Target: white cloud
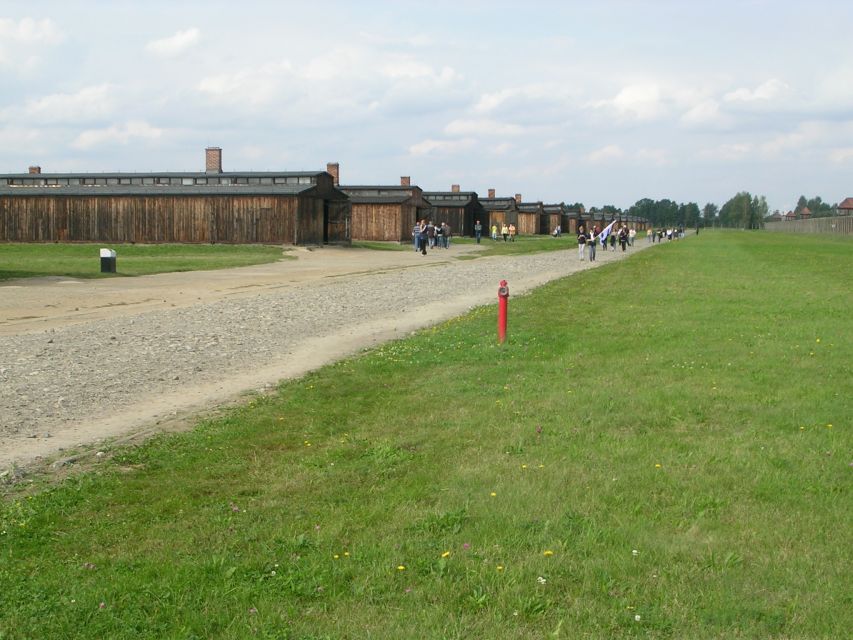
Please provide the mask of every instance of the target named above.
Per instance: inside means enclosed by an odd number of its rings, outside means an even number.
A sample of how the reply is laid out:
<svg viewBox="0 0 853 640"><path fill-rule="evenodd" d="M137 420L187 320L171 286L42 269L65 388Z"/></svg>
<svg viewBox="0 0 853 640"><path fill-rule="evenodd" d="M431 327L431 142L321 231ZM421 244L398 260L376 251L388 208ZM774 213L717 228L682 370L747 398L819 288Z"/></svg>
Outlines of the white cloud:
<svg viewBox="0 0 853 640"><path fill-rule="evenodd" d="M720 105L716 100L708 99L697 104L684 113L680 119L680 124L690 127L702 127L725 128L731 125L731 118L720 110Z"/></svg>
<svg viewBox="0 0 853 640"><path fill-rule="evenodd" d="M666 113L665 105L662 99L661 88L655 83L631 84L620 90L618 94L611 99L601 100L592 102L590 106L612 110L620 117L628 119L647 120L654 119Z"/></svg>
<svg viewBox="0 0 853 640"><path fill-rule="evenodd" d="M704 150L700 152L700 156L706 159L728 161L739 160L751 154L754 149L754 145L750 143L731 143L729 144L723 144L716 147Z"/></svg>
<svg viewBox="0 0 853 640"><path fill-rule="evenodd" d="M385 47L395 47L412 48L425 47L433 44L433 40L428 36L424 34L420 34L409 37L399 37L365 31L359 31L357 35L363 41L368 44Z"/></svg>
<svg viewBox="0 0 853 640"><path fill-rule="evenodd" d="M33 148L35 144L39 142L42 137L41 131L33 128L7 127L0 130L0 147L5 148L13 148L19 151L28 150Z"/></svg>
<svg viewBox="0 0 853 640"><path fill-rule="evenodd" d="M493 155L505 155L513 150L514 146L510 143L505 142L494 146L491 148Z"/></svg>
<svg viewBox="0 0 853 640"><path fill-rule="evenodd" d="M73 148L84 150L99 146L111 144L126 144L134 139L159 139L165 130L154 127L143 121L130 121L121 126L113 125L107 128L86 130L80 133L71 144Z"/></svg>
<svg viewBox="0 0 853 640"><path fill-rule="evenodd" d="M197 90L226 102L254 105L269 103L275 100L279 95L280 87L292 73L292 66L289 61L285 60L280 62L266 64L232 73L225 73L204 78L196 86Z"/></svg>
<svg viewBox="0 0 853 640"><path fill-rule="evenodd" d="M620 146L613 144L611 144L587 154L586 158L588 162L595 164L600 164L618 160L624 158L626 154Z"/></svg>
<svg viewBox="0 0 853 640"><path fill-rule="evenodd" d="M791 89L787 84L777 79L773 78L766 81L754 89L740 88L724 95L724 101L734 103L747 103L764 102L779 99Z"/></svg>
<svg viewBox="0 0 853 640"><path fill-rule="evenodd" d="M13 65L20 69L30 68L38 62L41 47L59 44L64 38L63 34L50 19L37 20L27 17L17 21L6 18L0 18L0 65Z"/></svg>
<svg viewBox="0 0 853 640"><path fill-rule="evenodd" d="M853 147L846 147L842 148L832 149L828 155L830 161L836 164L845 164L853 161Z"/></svg>
<svg viewBox="0 0 853 640"><path fill-rule="evenodd" d="M475 111L485 112L489 112L494 110L501 106L510 99L518 95L522 92L522 88L508 88L492 93L486 93L482 95L477 103L474 107Z"/></svg>
<svg viewBox="0 0 853 640"><path fill-rule="evenodd" d="M25 44L56 44L62 41L63 35L50 19L35 20L28 17L16 22L12 19L0 18L0 40L5 41L9 40Z"/></svg>
<svg viewBox="0 0 853 640"><path fill-rule="evenodd" d="M415 156L422 156L434 154L440 154L445 155L459 153L473 148L477 143L475 139L471 138L465 138L457 140L442 140L428 139L410 146L409 151L410 155Z"/></svg>
<svg viewBox="0 0 853 640"><path fill-rule="evenodd" d="M81 122L104 117L112 113L115 107L114 88L106 83L94 86L85 87L74 93L57 93L28 101L24 107L10 108L4 112L4 116L10 118L24 120L32 119L47 123L70 122Z"/></svg>
<svg viewBox="0 0 853 640"><path fill-rule="evenodd" d="M636 156L641 162L653 164L659 166L663 166L669 164L669 154L665 149L659 148L643 148L637 151Z"/></svg>
<svg viewBox="0 0 853 640"><path fill-rule="evenodd" d="M171 57L179 55L197 44L200 38L200 32L198 28L193 27L182 31L179 31L168 37L148 42L145 47L147 51L155 55L166 57Z"/></svg>
<svg viewBox="0 0 853 640"><path fill-rule="evenodd" d="M515 136L524 133L524 128L518 125L501 122L489 119L458 119L452 121L446 125L444 130L446 134L451 135L494 137L505 136Z"/></svg>

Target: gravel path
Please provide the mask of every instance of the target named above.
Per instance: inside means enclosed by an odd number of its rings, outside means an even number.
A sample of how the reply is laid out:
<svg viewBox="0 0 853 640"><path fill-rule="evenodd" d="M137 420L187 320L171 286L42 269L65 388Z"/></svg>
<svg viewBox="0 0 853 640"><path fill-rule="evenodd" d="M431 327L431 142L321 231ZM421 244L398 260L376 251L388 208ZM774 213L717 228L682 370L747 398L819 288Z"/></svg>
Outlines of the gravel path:
<svg viewBox="0 0 853 640"><path fill-rule="evenodd" d="M251 297L219 300L176 309L164 309L46 330L42 333L0 336L0 470L11 463L26 463L61 450L148 426L170 415L212 407L244 391L257 389L381 341L401 335L495 300L497 284L502 278L509 281L512 294L518 294L553 279L590 267L590 262L579 262L575 249L508 258L484 258L437 264L413 263L413 267L331 281L318 280L288 289L267 291ZM646 245L639 243L626 254L599 252L599 265L629 256ZM431 293L427 301L421 292L426 278Z"/></svg>

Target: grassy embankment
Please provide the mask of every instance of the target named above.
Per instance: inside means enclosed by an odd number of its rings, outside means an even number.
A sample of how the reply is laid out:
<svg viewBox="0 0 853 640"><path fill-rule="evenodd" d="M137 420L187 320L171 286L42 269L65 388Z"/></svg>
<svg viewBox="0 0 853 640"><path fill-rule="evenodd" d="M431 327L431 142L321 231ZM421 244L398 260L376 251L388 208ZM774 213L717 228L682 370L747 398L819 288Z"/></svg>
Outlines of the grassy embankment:
<svg viewBox="0 0 853 640"><path fill-rule="evenodd" d="M221 269L274 262L285 257L281 247L258 245L192 245L160 244L156 245L68 244L48 244L10 243L0 245L0 281L18 278L53 276L63 276L79 278L90 278L145 275L157 273L187 271ZM100 247L109 247L117 251L117 274L100 273L99 251Z"/></svg>
<svg viewBox="0 0 853 640"><path fill-rule="evenodd" d="M0 515L0 638L187 638L841 638L853 627L853 517L851 449L853 243L847 239L734 232L706 232L548 285L510 303L510 341L495 345L495 309L487 308L314 373L192 432L156 438L142 447L115 451L94 471L57 486L7 498Z"/></svg>
<svg viewBox="0 0 853 640"><path fill-rule="evenodd" d="M538 235L532 236L518 236L514 242L505 242L501 239L494 241L486 237L482 238L479 252L457 256L461 260L467 260L496 255L516 255L568 249L576 247L575 236L564 235L559 238ZM353 241L353 247L377 250L394 251L413 250L411 243L360 241ZM456 245L472 245L477 244L473 238L463 237L454 237L451 242L451 249ZM443 255L444 249L434 249L439 255ZM447 254L452 257L452 252Z"/></svg>

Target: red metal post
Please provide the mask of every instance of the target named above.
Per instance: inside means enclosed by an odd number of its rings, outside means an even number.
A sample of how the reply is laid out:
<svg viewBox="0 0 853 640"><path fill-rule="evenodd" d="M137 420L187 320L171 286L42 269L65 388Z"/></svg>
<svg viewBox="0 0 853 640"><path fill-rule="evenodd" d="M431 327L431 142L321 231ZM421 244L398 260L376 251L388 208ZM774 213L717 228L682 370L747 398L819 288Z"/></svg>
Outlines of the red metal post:
<svg viewBox="0 0 853 640"><path fill-rule="evenodd" d="M508 302L509 294L508 284L506 280L501 280L499 284L498 295L499 302L498 317L498 333L499 343L504 343L506 339Z"/></svg>

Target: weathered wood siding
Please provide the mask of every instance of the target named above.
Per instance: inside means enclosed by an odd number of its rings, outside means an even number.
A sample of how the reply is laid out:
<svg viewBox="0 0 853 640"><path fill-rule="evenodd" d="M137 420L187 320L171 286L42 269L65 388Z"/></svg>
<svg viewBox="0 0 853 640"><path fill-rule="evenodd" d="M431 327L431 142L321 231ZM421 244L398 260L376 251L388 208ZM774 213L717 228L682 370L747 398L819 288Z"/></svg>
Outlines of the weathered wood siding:
<svg viewBox="0 0 853 640"><path fill-rule="evenodd" d="M323 239L323 200L315 197L268 196L17 196L0 198L0 241L43 242L67 241L211 243L320 243ZM297 205L300 210L297 222Z"/></svg>
<svg viewBox="0 0 853 640"><path fill-rule="evenodd" d="M518 220L517 225L517 233L520 235L536 235L539 230L539 221L540 215L536 213L519 212L517 216Z"/></svg>
<svg viewBox="0 0 853 640"><path fill-rule="evenodd" d="M352 203L352 238L358 240L391 241L411 241L411 231L415 223L418 210L416 206L411 204L388 204Z"/></svg>
<svg viewBox="0 0 853 640"><path fill-rule="evenodd" d="M466 211L464 207L433 207L431 214L433 222L439 224L445 222L450 226L452 235L463 235L462 230L465 225Z"/></svg>
<svg viewBox="0 0 853 640"><path fill-rule="evenodd" d="M558 212L554 214L548 214L546 215L548 227L547 229L547 233L551 233L555 230L557 226L561 226L561 230L563 228L561 222L561 216Z"/></svg>
<svg viewBox="0 0 853 640"><path fill-rule="evenodd" d="M812 219L765 223L764 230L776 232L805 233L832 233L846 235L853 235L853 217L849 216L839 216L835 217L816 218Z"/></svg>
<svg viewBox="0 0 853 640"><path fill-rule="evenodd" d="M488 227L490 232L490 225L496 225L499 231L503 223L509 224L510 221L508 219L507 212L503 211L490 211L489 214L489 223ZM484 222L484 228L487 228L487 224L486 226Z"/></svg>

